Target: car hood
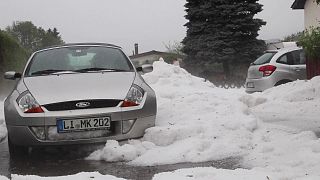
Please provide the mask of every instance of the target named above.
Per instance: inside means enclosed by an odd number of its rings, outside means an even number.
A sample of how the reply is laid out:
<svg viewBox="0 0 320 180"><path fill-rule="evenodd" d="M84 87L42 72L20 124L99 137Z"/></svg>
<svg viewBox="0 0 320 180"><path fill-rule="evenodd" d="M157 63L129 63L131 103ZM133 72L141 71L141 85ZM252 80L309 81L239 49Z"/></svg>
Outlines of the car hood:
<svg viewBox="0 0 320 180"><path fill-rule="evenodd" d="M41 105L60 102L69 101L79 100L100 99L125 99L126 96L134 80L135 76L135 72L106 72L102 73L86 73L72 74L50 75L46 76L26 77L24 78L24 82L27 88L37 101Z"/></svg>

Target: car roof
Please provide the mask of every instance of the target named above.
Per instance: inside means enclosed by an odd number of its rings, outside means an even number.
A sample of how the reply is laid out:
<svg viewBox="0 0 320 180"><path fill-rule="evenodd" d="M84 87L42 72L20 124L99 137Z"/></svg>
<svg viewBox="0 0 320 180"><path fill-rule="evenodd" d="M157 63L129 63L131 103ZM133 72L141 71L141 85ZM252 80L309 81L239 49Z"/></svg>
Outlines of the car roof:
<svg viewBox="0 0 320 180"><path fill-rule="evenodd" d="M285 48L284 48L276 50L266 51L267 52L274 52L275 54L270 61L271 62L276 62L278 58L279 58L283 55L290 52L298 50L302 50L302 47L287 47Z"/></svg>
<svg viewBox="0 0 320 180"><path fill-rule="evenodd" d="M295 47L288 47L275 50L268 50L265 52L276 52L282 54L293 51L297 50L301 50L302 48L303 47L299 47L293 46Z"/></svg>
<svg viewBox="0 0 320 180"><path fill-rule="evenodd" d="M51 46L41 49L35 52L39 52L51 49L63 48L64 47L80 46L100 46L111 47L119 49L121 49L121 47L113 44L105 43L66 43L68 44L57 45Z"/></svg>

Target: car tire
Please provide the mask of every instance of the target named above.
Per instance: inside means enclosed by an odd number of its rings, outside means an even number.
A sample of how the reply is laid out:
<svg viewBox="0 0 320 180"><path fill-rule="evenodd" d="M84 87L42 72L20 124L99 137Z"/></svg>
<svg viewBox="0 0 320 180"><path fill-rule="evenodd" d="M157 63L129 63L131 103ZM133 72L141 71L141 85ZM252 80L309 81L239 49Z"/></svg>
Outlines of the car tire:
<svg viewBox="0 0 320 180"><path fill-rule="evenodd" d="M278 82L274 85L277 86L288 83L289 82L293 82L290 80L282 80Z"/></svg>
<svg viewBox="0 0 320 180"><path fill-rule="evenodd" d="M19 146L12 143L8 135L8 146L10 157L11 158L19 157L28 155L29 149L27 146Z"/></svg>

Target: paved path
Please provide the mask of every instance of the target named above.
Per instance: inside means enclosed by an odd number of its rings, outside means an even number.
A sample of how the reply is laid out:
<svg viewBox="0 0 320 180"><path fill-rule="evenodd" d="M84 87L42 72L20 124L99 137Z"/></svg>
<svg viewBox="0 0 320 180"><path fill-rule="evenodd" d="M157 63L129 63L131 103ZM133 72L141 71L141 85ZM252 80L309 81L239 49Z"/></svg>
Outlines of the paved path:
<svg viewBox="0 0 320 180"><path fill-rule="evenodd" d="M98 147L97 146L83 147L76 146L64 148L36 149L31 152L28 157L23 157L15 159L11 159L8 151L7 139L0 143L0 175L4 175L8 177L12 174L48 176L57 176L75 174L82 171L91 172L97 171L103 174L107 174L128 179L151 180L153 175L162 172L171 171L182 168L201 167L208 167L213 166L219 168L234 169L239 167L240 158L230 158L214 162L196 163L186 163L149 167L137 167L129 166L122 162L113 163L109 163L102 161L87 161L82 159L88 155L88 154Z"/></svg>

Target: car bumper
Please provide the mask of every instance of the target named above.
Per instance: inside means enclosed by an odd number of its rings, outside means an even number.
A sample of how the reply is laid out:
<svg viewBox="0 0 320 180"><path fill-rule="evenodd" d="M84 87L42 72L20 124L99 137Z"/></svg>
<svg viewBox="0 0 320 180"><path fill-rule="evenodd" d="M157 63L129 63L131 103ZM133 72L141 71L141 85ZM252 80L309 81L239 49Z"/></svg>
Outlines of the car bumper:
<svg viewBox="0 0 320 180"><path fill-rule="evenodd" d="M255 79L246 79L246 85L245 83L246 88L246 92L248 93L261 92L265 90L274 86L275 84L275 83L272 78L273 77L263 77L265 78Z"/></svg>
<svg viewBox="0 0 320 180"><path fill-rule="evenodd" d="M146 129L154 126L155 122L155 116L145 117L136 119L134 123L128 132L124 133L122 128L122 121L112 121L114 131L102 130L90 131L76 132L62 133L58 133L55 126L44 126L46 136L45 139L40 139L32 129L31 126L16 126L8 125L7 128L9 133L9 137L12 143L17 145L26 146L39 146L62 145L84 144L93 143L101 143L105 142L110 139L115 140L122 140L129 139L138 138L143 136Z"/></svg>
<svg viewBox="0 0 320 180"><path fill-rule="evenodd" d="M146 129L155 125L155 121L157 108L154 94L145 97L142 104L138 106L125 108L119 107L92 109L71 110L65 111L46 111L43 113L34 113L28 114L24 113L20 110L16 101L18 95L15 91L11 97L10 95L5 102L5 119L10 140L14 145L29 146L65 145L95 143L104 142L109 139L118 140L132 139L142 137ZM111 121L111 125L110 129L73 132L58 133L57 128L57 121L61 119L97 118L101 117L110 117Z"/></svg>

